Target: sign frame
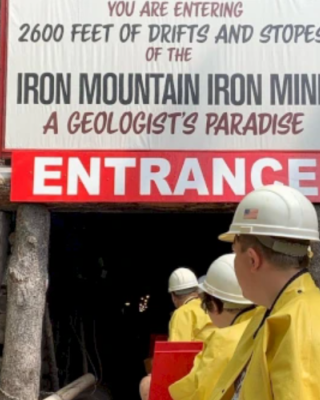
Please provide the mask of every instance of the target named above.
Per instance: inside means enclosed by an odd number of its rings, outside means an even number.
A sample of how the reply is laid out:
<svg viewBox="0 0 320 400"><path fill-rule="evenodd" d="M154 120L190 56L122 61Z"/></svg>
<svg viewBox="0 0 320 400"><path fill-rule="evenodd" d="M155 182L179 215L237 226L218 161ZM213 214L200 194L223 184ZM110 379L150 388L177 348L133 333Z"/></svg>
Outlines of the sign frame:
<svg viewBox="0 0 320 400"><path fill-rule="evenodd" d="M1 0L0 21L0 36L1 40L0 47L0 157L5 159L11 158L12 152L5 148L5 138L6 116L6 94L7 62L8 24L8 0Z"/></svg>
<svg viewBox="0 0 320 400"><path fill-rule="evenodd" d="M18 5L12 0L3 0L1 11L1 23L0 64L0 156L6 155L9 158L14 150L63 150L59 141L52 144L49 149L43 142L39 147L35 142L31 142L28 146L11 144L11 130L14 125L14 115L7 113L6 107L12 107L8 102L8 95L11 101L16 94L9 90L9 81L11 85L10 58L9 48L8 46L9 34L11 37L11 28L10 24L14 24L9 13L11 4ZM204 143L199 146L193 141L189 141L185 146L179 147L176 143L172 146L161 146L165 143L161 143L156 149L152 146L148 148L149 151L161 151L165 152L169 150L188 151L188 150L203 151L209 150L218 152L229 150L229 146L224 144L219 140L216 145L211 143ZM294 143L291 148L287 148L285 143L282 142L267 149L277 152L287 151L301 153L314 152L315 148L311 142L302 149ZM109 147L107 142L102 148L96 145L92 147L86 142L79 146L78 150L84 152L93 150L100 151L105 150L120 151L124 150L120 145L112 143ZM259 151L264 148L255 144L246 146L242 144L240 150ZM129 141L129 145L125 150L139 150L144 151L147 149L133 146ZM76 142L72 142L72 145L63 149L67 150L77 150ZM241 134L237 131L231 133L222 131L221 136ZM16 144L19 142L20 131L15 128ZM32 129L30 134L30 138L33 138ZM247 120L245 124L251 124L251 118L249 123ZM237 147L231 151L239 151ZM20 130L21 125L17 124ZM280 132L279 135L286 134ZM15 38L15 32L12 37ZM25 137L29 135L20 135ZM11 62L15 62L14 58Z"/></svg>
<svg viewBox="0 0 320 400"><path fill-rule="evenodd" d="M13 153L31 152L33 151L42 152L42 150L31 149L19 150L9 149L5 147L6 126L6 110L7 88L8 51L9 6L10 0L1 0L0 21L1 25L0 30L1 39L0 48L0 158L11 159ZM129 157L132 152L140 153L149 152L149 154L162 152L164 156L167 154L174 153L174 150L159 150L154 149L142 151L136 150L127 150L115 149L109 150L105 149L101 150L83 149L64 150L60 149L44 149L43 154L59 152L71 153L77 153L80 155L88 152L92 153L94 152L99 153L100 151L111 152L116 156L118 154L120 158L122 153L126 153ZM201 153L204 155L210 153L222 157L227 154L236 155L237 153L242 153L244 157L247 155L250 159L250 153L262 154L266 151L259 149L241 151L237 152L236 150L194 150L194 152ZM304 153L307 157L316 153L319 157L320 161L320 150L289 150L283 149L281 150L272 150L276 158L285 153L303 157ZM179 153L190 153L190 150L178 150ZM223 200L228 203L228 198ZM183 202L189 202L184 199ZM58 198L55 202L59 202ZM239 202L238 198L235 202Z"/></svg>

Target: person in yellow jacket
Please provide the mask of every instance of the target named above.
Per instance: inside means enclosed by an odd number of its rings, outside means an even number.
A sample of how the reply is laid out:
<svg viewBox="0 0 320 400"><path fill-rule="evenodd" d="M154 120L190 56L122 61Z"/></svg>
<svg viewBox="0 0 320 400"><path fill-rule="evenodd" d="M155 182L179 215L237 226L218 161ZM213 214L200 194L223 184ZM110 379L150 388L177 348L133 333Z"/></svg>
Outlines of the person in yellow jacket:
<svg viewBox="0 0 320 400"><path fill-rule="evenodd" d="M168 341L183 342L187 342L198 341L203 342L209 337L215 327L210 318L201 307L201 301L199 297L198 282L196 275L189 268L178 268L169 276L169 286L168 290L170 294L174 305L176 309L171 318L169 324L169 336ZM140 383L140 396L142 400L148 400L151 381L151 373L148 376L144 377Z"/></svg>
<svg viewBox="0 0 320 400"><path fill-rule="evenodd" d="M199 353L195 359L193 368L189 374L169 387L169 391L173 400L202 400L208 398L212 391L218 379L232 356L241 336L253 315L257 313L256 307L248 300L243 297L241 290L234 271L235 254L227 254L220 257L211 264L206 277L203 283L199 285L202 295L202 304L213 322L219 329L215 329L207 339L204 344L203 350ZM263 310L258 310L261 314Z"/></svg>
<svg viewBox="0 0 320 400"><path fill-rule="evenodd" d="M204 342L213 331L214 326L209 316L204 311L201 306L201 300L199 296L198 281L194 273L189 268L177 268L171 275L169 279L169 292L176 309L170 320L169 327L169 341L178 341L182 342L199 341Z"/></svg>
<svg viewBox="0 0 320 400"><path fill-rule="evenodd" d="M319 231L316 211L312 204L301 192L287 186L267 185L248 194L239 204L228 232L219 236L220 240L232 242L235 255L235 270L244 296L257 304L265 306L267 310L261 322L252 320L241 339L233 357L220 378L209 398L211 400L320 400L319 368L320 369L320 293L307 269L309 264L309 247L311 243L319 241Z"/></svg>

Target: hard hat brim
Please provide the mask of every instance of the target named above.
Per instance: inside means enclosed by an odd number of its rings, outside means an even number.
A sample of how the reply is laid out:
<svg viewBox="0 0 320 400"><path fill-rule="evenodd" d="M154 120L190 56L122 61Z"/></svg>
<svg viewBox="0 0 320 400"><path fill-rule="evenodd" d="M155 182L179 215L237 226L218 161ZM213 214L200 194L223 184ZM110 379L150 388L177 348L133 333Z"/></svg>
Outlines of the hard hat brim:
<svg viewBox="0 0 320 400"><path fill-rule="evenodd" d="M234 242L235 234L230 232L225 232L227 233L220 234L218 237L219 240L225 242L233 243Z"/></svg>
<svg viewBox="0 0 320 400"><path fill-rule="evenodd" d="M198 287L198 282L194 282L196 283L191 284L193 283L184 284L171 287L168 290L169 293L176 292L189 289L196 288Z"/></svg>
<svg viewBox="0 0 320 400"><path fill-rule="evenodd" d="M202 283L198 285L199 290L203 291L201 292L206 292L207 294L207 292L204 287L203 284L204 283Z"/></svg>
<svg viewBox="0 0 320 400"><path fill-rule="evenodd" d="M320 241L318 232L302 232L297 230L289 229L284 229L280 232L273 231L267 227L262 226L258 227L249 227L243 226L241 227L234 225L232 230L219 235L218 238L221 241L226 242L233 243L236 235L266 236L283 238L286 239L291 239L306 240L312 242L318 242Z"/></svg>
<svg viewBox="0 0 320 400"><path fill-rule="evenodd" d="M217 298L224 302L230 302L236 304L243 305L247 305L249 306L253 304L250 300L242 298L241 300L238 296L235 296L225 295L220 292L216 290L209 290L203 283L199 285L199 289L203 292L207 293L209 295Z"/></svg>

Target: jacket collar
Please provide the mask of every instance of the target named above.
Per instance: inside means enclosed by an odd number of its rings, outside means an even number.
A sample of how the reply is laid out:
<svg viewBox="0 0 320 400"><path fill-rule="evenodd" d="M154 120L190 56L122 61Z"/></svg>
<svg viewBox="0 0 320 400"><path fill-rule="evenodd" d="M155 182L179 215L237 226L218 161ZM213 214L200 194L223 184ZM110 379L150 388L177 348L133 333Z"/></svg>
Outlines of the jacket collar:
<svg viewBox="0 0 320 400"><path fill-rule="evenodd" d="M276 312L289 302L299 294L301 294L305 292L313 289L316 287L314 282L308 270L307 269L303 269L292 278L289 281L281 291L275 300L270 310L270 316Z"/></svg>
<svg viewBox="0 0 320 400"><path fill-rule="evenodd" d="M191 297L186 300L185 301L183 304L184 305L188 304L190 302L199 298L198 296L193 296Z"/></svg>
<svg viewBox="0 0 320 400"><path fill-rule="evenodd" d="M302 269L289 280L282 289L277 296L272 305L270 309L267 310L262 320L260 325L254 335L255 338L267 318L275 313L288 303L299 294L301 294L308 290L314 289L316 287L314 282L308 270L306 269Z"/></svg>
<svg viewBox="0 0 320 400"><path fill-rule="evenodd" d="M256 305L252 304L254 305L249 306L246 308L242 310L238 313L237 314L232 321L230 325L231 326L236 324L237 323L237 319L244 314L251 311L256 308Z"/></svg>

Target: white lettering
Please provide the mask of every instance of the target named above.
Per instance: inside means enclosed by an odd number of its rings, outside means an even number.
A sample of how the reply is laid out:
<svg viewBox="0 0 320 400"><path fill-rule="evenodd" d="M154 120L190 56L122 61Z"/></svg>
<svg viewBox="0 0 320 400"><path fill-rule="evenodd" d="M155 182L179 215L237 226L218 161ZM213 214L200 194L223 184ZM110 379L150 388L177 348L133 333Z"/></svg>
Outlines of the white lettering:
<svg viewBox="0 0 320 400"><path fill-rule="evenodd" d="M106 158L105 161L105 167L112 167L115 169L114 182L114 195L125 195L126 191L126 170L127 168L131 168L136 166L136 159L132 158Z"/></svg>
<svg viewBox="0 0 320 400"><path fill-rule="evenodd" d="M155 183L161 195L172 195L172 192L168 183L166 179L170 173L171 167L169 161L165 159L159 158L141 158L140 185L140 195L151 195L151 182ZM153 167L157 167L159 171L152 171Z"/></svg>
<svg viewBox="0 0 320 400"><path fill-rule="evenodd" d="M279 171L283 169L282 166L279 161L276 160L272 158L263 158L258 160L253 164L251 172L251 180L253 188L256 189L260 187L264 186L262 179L262 173L264 169L269 167L273 169L273 171ZM284 184L278 181L274 181L273 184L277 184L282 185Z"/></svg>
<svg viewBox="0 0 320 400"><path fill-rule="evenodd" d="M63 162L62 157L35 157L34 164L34 172L33 195L62 195L62 186L45 186L45 179L56 180L61 179L61 171L47 171L46 168L48 166L62 166Z"/></svg>
<svg viewBox="0 0 320 400"><path fill-rule="evenodd" d="M206 184L200 165L198 160L194 158L190 159L185 159L174 193L176 195L184 195L186 190L193 189L197 190L199 195L209 195L209 191ZM191 174L193 175L193 179L189 180Z"/></svg>
<svg viewBox="0 0 320 400"><path fill-rule="evenodd" d="M245 159L241 158L235 158L235 173L233 174L223 158L214 158L213 161L213 195L224 195L224 179L236 195L245 195Z"/></svg>
<svg viewBox="0 0 320 400"><path fill-rule="evenodd" d="M79 158L71 157L68 161L68 174L67 195L78 195L79 181L81 181L87 191L89 195L100 195L100 167L101 162L100 158L90 158L90 173L87 172Z"/></svg>
<svg viewBox="0 0 320 400"><path fill-rule="evenodd" d="M289 159L289 186L301 191L304 195L309 196L318 196L318 187L309 187L301 186L301 181L316 181L316 176L315 172L301 172L300 169L302 167L316 167L317 163L316 159Z"/></svg>

